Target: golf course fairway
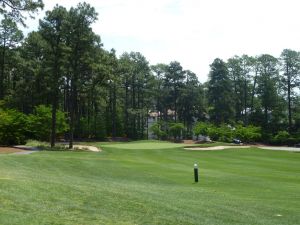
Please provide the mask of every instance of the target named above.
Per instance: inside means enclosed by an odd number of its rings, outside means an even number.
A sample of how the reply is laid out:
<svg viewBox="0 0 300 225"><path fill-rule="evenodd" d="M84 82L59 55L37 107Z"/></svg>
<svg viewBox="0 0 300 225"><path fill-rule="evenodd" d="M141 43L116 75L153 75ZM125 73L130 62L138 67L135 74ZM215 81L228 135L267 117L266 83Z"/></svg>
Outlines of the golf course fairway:
<svg viewBox="0 0 300 225"><path fill-rule="evenodd" d="M27 155L5 154L0 154L0 224L71 224L106 224L159 224L163 225L174 224L232 225L236 224L267 225L293 225L300 224L300 153L262 150L254 148L242 149L228 149L220 151L187 151L183 149L183 145L159 142L145 142L131 143L93 143L93 145L102 148L102 152L42 151ZM193 173L194 162L199 164L199 182L194 184Z"/></svg>

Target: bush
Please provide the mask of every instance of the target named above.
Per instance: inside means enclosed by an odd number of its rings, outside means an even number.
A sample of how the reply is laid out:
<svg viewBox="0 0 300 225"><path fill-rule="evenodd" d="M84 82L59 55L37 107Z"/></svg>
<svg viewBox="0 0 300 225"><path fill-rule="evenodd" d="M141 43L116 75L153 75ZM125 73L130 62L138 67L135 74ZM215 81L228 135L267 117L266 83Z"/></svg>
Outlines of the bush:
<svg viewBox="0 0 300 225"><path fill-rule="evenodd" d="M225 142L232 142L233 140L233 130L231 126L230 125L222 124L218 129L219 136L218 141Z"/></svg>
<svg viewBox="0 0 300 225"><path fill-rule="evenodd" d="M272 139L271 137L270 143L276 145L285 145L294 146L296 144L300 143L300 139L297 134L291 135L286 131L279 131Z"/></svg>
<svg viewBox="0 0 300 225"><path fill-rule="evenodd" d="M161 124L158 122L154 123L150 128L150 131L154 133L153 134L157 136L158 139L161 139L166 137L167 136L166 132L161 130Z"/></svg>
<svg viewBox="0 0 300 225"><path fill-rule="evenodd" d="M253 142L261 140L262 135L261 133L261 129L260 127L256 127L251 125L247 126L238 125L235 129L234 132L234 136L239 139L243 142Z"/></svg>
<svg viewBox="0 0 300 225"><path fill-rule="evenodd" d="M214 141L218 141L221 135L219 131L218 127L214 126L215 125L210 125L207 130L207 134L210 138L210 139Z"/></svg>
<svg viewBox="0 0 300 225"><path fill-rule="evenodd" d="M290 134L286 131L280 131L274 136L275 137L271 140L275 142L275 144L279 144L280 145L285 144L290 137Z"/></svg>
<svg viewBox="0 0 300 225"><path fill-rule="evenodd" d="M261 138L261 129L260 127L256 127L251 125L246 127L239 125L235 128L231 127L230 125L224 124L223 124L218 127L214 125L202 122L198 122L195 126L193 132L194 130L195 135L199 135L208 136L214 141L231 142L233 141L233 138L237 138L244 142L248 142L259 141Z"/></svg>
<svg viewBox="0 0 300 225"><path fill-rule="evenodd" d="M0 108L0 145L11 145L24 144L26 139L27 129L28 125L27 116L22 113L18 112L14 110L1 110Z"/></svg>
<svg viewBox="0 0 300 225"><path fill-rule="evenodd" d="M207 133L210 138L214 141L231 142L233 136L232 129L229 125L223 124L219 127L213 125L209 125L207 129Z"/></svg>
<svg viewBox="0 0 300 225"><path fill-rule="evenodd" d="M194 134L198 137L199 135L206 136L208 135L208 130L211 125L207 123L203 122L197 122L193 129Z"/></svg>
<svg viewBox="0 0 300 225"><path fill-rule="evenodd" d="M184 129L184 125L181 123L171 123L169 127L169 131L170 135L174 137L174 139L179 139L181 136Z"/></svg>
<svg viewBox="0 0 300 225"><path fill-rule="evenodd" d="M28 116L28 124L31 135L31 139L32 138L43 141L49 141L51 132L52 122L52 118L51 107L48 107L44 105L40 105L40 106L35 107L35 113ZM57 110L56 119L56 131L57 135L61 135L69 129L68 125L66 122L65 113L59 110Z"/></svg>

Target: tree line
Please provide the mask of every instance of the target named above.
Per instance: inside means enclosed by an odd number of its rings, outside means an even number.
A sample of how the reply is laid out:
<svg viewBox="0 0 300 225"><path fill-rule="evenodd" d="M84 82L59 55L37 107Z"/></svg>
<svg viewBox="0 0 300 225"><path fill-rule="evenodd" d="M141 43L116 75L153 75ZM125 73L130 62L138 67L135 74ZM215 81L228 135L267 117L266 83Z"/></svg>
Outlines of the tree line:
<svg viewBox="0 0 300 225"><path fill-rule="evenodd" d="M251 124L261 126L266 134L272 134L281 130L285 130L291 133L297 132L299 128L299 95L300 53L289 49L284 49L279 58L266 54L255 57L251 57L246 55L232 57L226 63L220 59L215 59L211 66L211 70L208 83L208 98L211 103L211 116L215 122L220 123L224 122L227 123L241 121L244 125Z"/></svg>
<svg viewBox="0 0 300 225"><path fill-rule="evenodd" d="M26 115L45 115L48 119L48 137L52 147L58 137L68 140L71 148L75 139L105 139L109 137L125 137L131 139L144 139L148 137L148 126L149 112L157 112L157 123L153 127L164 135L173 130L174 138L179 135L176 129L181 130L180 135L190 139L193 135L195 123L200 121L222 126L226 124L233 126L237 124L246 127L251 125L261 127L263 140L269 140L279 132L285 131L290 135L298 135L300 122L299 92L300 53L286 48L278 58L265 54L254 57L245 55L232 57L226 61L215 59L210 66L208 82L200 83L196 74L183 68L179 62L175 61L165 64L150 65L146 58L139 52L126 52L118 57L114 49L109 51L104 49L100 36L93 31L91 26L98 18L98 14L92 6L86 3L81 3L69 9L57 5L40 20L38 30L30 33L25 37L17 25L24 24L24 12L33 13L44 6L41 1L5 1L0 1L2 18L0 26L0 105L2 112L0 122L0 129L4 128L5 111L13 109ZM58 112L60 120L64 114L68 129L58 129L63 125L57 121ZM29 138L39 138L27 132ZM17 4L14 8L10 3Z"/></svg>

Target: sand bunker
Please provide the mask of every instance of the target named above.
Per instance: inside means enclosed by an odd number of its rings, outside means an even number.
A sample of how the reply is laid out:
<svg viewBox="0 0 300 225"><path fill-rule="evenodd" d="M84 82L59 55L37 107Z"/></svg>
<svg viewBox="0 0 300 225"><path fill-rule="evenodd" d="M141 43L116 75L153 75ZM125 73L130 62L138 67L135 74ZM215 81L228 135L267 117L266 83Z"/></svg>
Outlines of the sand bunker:
<svg viewBox="0 0 300 225"><path fill-rule="evenodd" d="M266 150L271 150L284 151L299 152L300 152L300 148L292 147L288 147L280 146L282 147L268 146L262 146L258 147L258 148Z"/></svg>
<svg viewBox="0 0 300 225"><path fill-rule="evenodd" d="M187 148L183 148L186 150L209 150L213 151L217 150L232 149L250 148L250 146L214 146L212 147L197 147Z"/></svg>
<svg viewBox="0 0 300 225"><path fill-rule="evenodd" d="M280 146L282 147L270 146L214 146L212 147L198 147L184 148L185 150L189 150L210 151L208 150L212 151L228 149L241 149L253 147L256 147L260 149L267 150L287 151L294 152L300 152L300 148L292 147L288 147Z"/></svg>
<svg viewBox="0 0 300 225"><path fill-rule="evenodd" d="M82 145L73 145L73 147L74 149L87 150L94 152L99 152L102 151L98 148L94 146Z"/></svg>

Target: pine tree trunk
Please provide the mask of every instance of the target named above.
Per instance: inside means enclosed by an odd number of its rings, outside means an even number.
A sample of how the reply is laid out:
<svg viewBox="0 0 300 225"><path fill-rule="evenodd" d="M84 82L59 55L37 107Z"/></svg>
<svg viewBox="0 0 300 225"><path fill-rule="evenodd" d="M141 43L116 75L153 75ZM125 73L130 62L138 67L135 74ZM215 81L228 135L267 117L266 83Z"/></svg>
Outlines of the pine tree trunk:
<svg viewBox="0 0 300 225"><path fill-rule="evenodd" d="M255 88L256 90L257 77L258 71L256 68L255 74L253 86L251 97L251 107L250 111L252 115L253 112L254 104Z"/></svg>
<svg viewBox="0 0 300 225"><path fill-rule="evenodd" d="M292 130L292 117L291 102L291 81L290 77L291 79L288 69L288 65L287 67L287 71L288 81L288 85L287 83L288 87L288 124L289 122L288 127L289 125L288 129L290 133Z"/></svg>
<svg viewBox="0 0 300 225"><path fill-rule="evenodd" d="M114 81L113 87L112 106L112 137L115 138L116 136L116 85Z"/></svg>
<svg viewBox="0 0 300 225"><path fill-rule="evenodd" d="M5 63L5 54L6 48L5 41L4 39L3 52L2 50L1 63L1 67L0 82L0 100L4 98L4 92L5 94L4 89L5 89L4 84L4 79Z"/></svg>
<svg viewBox="0 0 300 225"><path fill-rule="evenodd" d="M52 112L52 116L51 133L51 148L55 147L56 135L56 118L57 104L58 106L57 102L58 102L56 91L55 92L55 93L53 97Z"/></svg>
<svg viewBox="0 0 300 225"><path fill-rule="evenodd" d="M74 102L73 97L74 99L74 93L72 92L75 92L71 90L71 95L70 108L69 106L70 110L70 117L69 130L70 128L69 133L69 149L72 149L73 147L73 140L74 136L73 138L74 132Z"/></svg>
<svg viewBox="0 0 300 225"><path fill-rule="evenodd" d="M125 114L125 132L127 138L129 134L128 125L128 87L127 82L126 80L125 89L125 108L124 106Z"/></svg>
<svg viewBox="0 0 300 225"><path fill-rule="evenodd" d="M75 122L75 118L76 102L77 98L76 83L76 78L73 78L71 81L71 93L70 110L70 124L69 141L69 148L72 149L73 147L74 132Z"/></svg>

